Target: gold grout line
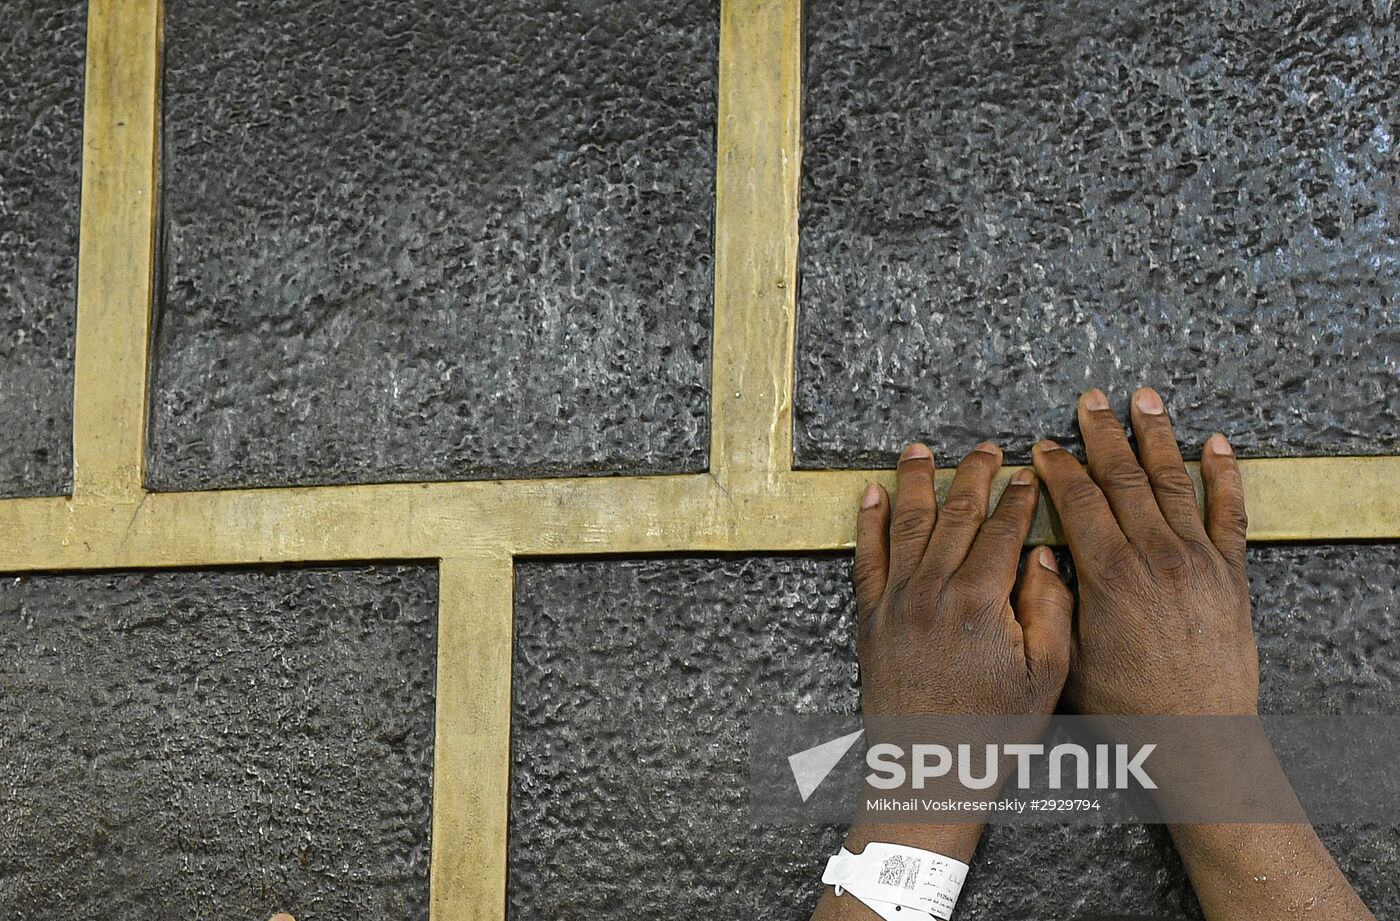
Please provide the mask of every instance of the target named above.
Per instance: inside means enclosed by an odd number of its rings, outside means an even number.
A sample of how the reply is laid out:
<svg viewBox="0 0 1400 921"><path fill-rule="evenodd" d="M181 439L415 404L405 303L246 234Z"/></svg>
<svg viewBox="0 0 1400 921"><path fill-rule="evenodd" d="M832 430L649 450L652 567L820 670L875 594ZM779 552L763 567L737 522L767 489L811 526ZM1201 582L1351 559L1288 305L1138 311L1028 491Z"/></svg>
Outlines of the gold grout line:
<svg viewBox="0 0 1400 921"><path fill-rule="evenodd" d="M852 545L855 503L866 482L894 483L892 471L797 471L784 474L735 477L723 485L707 475L371 485L157 494L122 503L55 498L0 501L0 571L183 567L280 562L431 559L481 553L523 555L626 554L673 552L824 551ZM1400 457L1245 459L1243 467L1253 541L1400 539ZM1043 509L1031 542L1062 542L1048 511ZM939 472L944 488L952 471Z"/></svg>
<svg viewBox="0 0 1400 921"><path fill-rule="evenodd" d="M801 0L726 0L721 5L715 230L715 278L712 346L710 472L721 484L746 475L784 474L792 468L792 419L798 202L801 149L800 100L801 52Z"/></svg>
<svg viewBox="0 0 1400 921"><path fill-rule="evenodd" d="M442 559L439 570L438 645L430 882L430 917L435 921L500 921L505 915L507 839L510 781L510 734L513 622L513 562L507 554Z"/></svg>
<svg viewBox="0 0 1400 921"><path fill-rule="evenodd" d="M74 494L122 500L140 496L144 481L147 363L156 253L159 64L161 33L160 0L91 0L88 16L80 229L79 236L73 420Z"/></svg>

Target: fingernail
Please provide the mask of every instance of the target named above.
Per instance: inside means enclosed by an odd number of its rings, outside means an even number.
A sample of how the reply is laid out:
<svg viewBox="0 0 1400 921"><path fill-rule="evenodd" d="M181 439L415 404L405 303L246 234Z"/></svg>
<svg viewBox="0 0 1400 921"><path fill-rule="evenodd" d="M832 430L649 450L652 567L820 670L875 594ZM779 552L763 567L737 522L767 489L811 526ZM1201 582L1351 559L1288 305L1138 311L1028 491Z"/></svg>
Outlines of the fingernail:
<svg viewBox="0 0 1400 921"><path fill-rule="evenodd" d="M1037 562L1044 568L1058 574L1059 572L1057 560L1052 550L1046 546L1042 546L1036 550Z"/></svg>
<svg viewBox="0 0 1400 921"><path fill-rule="evenodd" d="M1209 438L1206 446L1208 451L1216 455L1229 456L1234 454L1233 449L1224 435L1217 432Z"/></svg>
<svg viewBox="0 0 1400 921"><path fill-rule="evenodd" d="M1136 408L1142 413L1150 415L1162 414L1165 410L1163 402L1158 394L1150 388L1142 388L1136 394L1134 400Z"/></svg>
<svg viewBox="0 0 1400 921"><path fill-rule="evenodd" d="M996 445L990 442L983 442L975 447L974 451L988 454L999 458L1002 453L1000 448Z"/></svg>
<svg viewBox="0 0 1400 921"><path fill-rule="evenodd" d="M1097 411L1110 409L1108 400L1102 391L1098 389L1092 389L1085 392L1082 397L1084 407L1092 411Z"/></svg>
<svg viewBox="0 0 1400 921"><path fill-rule="evenodd" d="M1028 468L1021 468L1013 474L1009 482L1014 485L1027 485L1032 483L1035 478L1033 471Z"/></svg>
<svg viewBox="0 0 1400 921"><path fill-rule="evenodd" d="M879 504L881 497L881 493L879 487L872 483L867 486L862 496L861 503L861 509L867 509L872 508Z"/></svg>
<svg viewBox="0 0 1400 921"><path fill-rule="evenodd" d="M1043 439L1036 444L1034 450L1042 452L1046 452L1063 449L1053 440Z"/></svg>
<svg viewBox="0 0 1400 921"><path fill-rule="evenodd" d="M916 443L908 446L902 453L900 458L901 462L909 460L922 459L927 459L932 457L931 453L927 446L920 443Z"/></svg>

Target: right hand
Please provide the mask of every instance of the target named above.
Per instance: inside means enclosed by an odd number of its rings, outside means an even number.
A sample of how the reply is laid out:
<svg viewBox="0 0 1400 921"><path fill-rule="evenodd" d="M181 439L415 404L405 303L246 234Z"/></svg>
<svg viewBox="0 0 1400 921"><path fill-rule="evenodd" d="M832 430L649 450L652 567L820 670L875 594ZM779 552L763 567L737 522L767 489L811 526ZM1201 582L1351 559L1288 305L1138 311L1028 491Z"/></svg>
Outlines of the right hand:
<svg viewBox="0 0 1400 921"><path fill-rule="evenodd" d="M1062 521L1079 576L1081 599L1067 693L1071 706L1085 715L1256 715L1259 681L1245 566L1246 518L1239 464L1223 434L1207 441L1201 467L1207 493L1204 523L1163 402L1156 392L1144 387L1135 394L1130 416L1142 458L1135 456L1122 427L1101 390L1089 390L1080 399L1078 412L1088 460L1088 473L1069 452L1046 440L1034 449L1034 464Z"/></svg>

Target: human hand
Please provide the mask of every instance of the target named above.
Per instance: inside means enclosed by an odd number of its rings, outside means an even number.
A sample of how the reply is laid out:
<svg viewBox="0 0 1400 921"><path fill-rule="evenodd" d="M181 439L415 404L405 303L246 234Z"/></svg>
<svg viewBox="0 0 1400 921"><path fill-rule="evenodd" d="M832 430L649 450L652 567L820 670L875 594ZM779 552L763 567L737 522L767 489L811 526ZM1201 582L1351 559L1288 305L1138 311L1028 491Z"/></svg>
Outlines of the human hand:
<svg viewBox="0 0 1400 921"><path fill-rule="evenodd" d="M1069 662L1073 596L1060 579L1053 555L1046 547L1033 551L1017 587L1017 564L1036 509L1039 491L1035 475L1028 469L1013 475L993 515L987 517L991 481L1001 465L1001 450L982 444L962 461L941 510L934 494L934 461L927 447L913 444L900 457L894 508L882 487L872 484L864 494L858 520L854 573L859 625L858 646L865 714L1027 715L1052 713L1063 686Z"/></svg>
<svg viewBox="0 0 1400 921"><path fill-rule="evenodd" d="M1062 521L1078 571L1080 603L1067 696L1078 712L1091 715L1256 714L1259 682L1245 568L1246 518L1239 465L1227 440L1217 433L1207 441L1200 466L1206 490L1206 514L1204 523L1163 402L1154 390L1143 388L1134 395L1130 416L1142 460L1135 456L1122 427L1101 390L1089 390L1080 399L1078 411L1088 462L1088 473L1069 452L1046 440L1034 449L1034 463Z"/></svg>

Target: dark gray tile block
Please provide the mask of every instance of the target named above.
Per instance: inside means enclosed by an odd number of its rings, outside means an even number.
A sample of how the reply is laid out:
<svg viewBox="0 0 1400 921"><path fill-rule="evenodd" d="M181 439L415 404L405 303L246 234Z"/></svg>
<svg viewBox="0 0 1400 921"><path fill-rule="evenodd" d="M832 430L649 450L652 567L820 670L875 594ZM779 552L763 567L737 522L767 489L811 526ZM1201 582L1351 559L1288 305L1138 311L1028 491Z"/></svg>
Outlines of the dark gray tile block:
<svg viewBox="0 0 1400 921"><path fill-rule="evenodd" d="M699 471L707 465L718 4L535 2L428 3L177 0L169 5L165 94L164 261L152 407L149 483L158 490L589 473Z"/></svg>
<svg viewBox="0 0 1400 921"><path fill-rule="evenodd" d="M75 333L77 246L80 196L86 3L69 0L6 0L0 3L5 32L0 58L0 431L7 433L0 454L0 497L59 495L71 490L72 462L73 341Z"/></svg>
<svg viewBox="0 0 1400 921"><path fill-rule="evenodd" d="M780 712L852 712L859 706L847 557L764 557L752 558L527 562L517 568L509 905L511 917L671 918L690 915L798 920L807 918L819 894L820 869L841 838L841 829L752 825L745 814L747 764L743 733L753 715ZM1400 608L1386 578L1400 566L1400 546L1256 547L1250 563L1264 672L1263 707L1274 712L1394 713L1400 696ZM1082 911L1201 916L1165 829L1155 826L993 827L985 838L960 908L965 921L1073 917ZM1332 850L1380 918L1400 913L1400 829L1350 826L1323 829Z"/></svg>
<svg viewBox="0 0 1400 921"><path fill-rule="evenodd" d="M512 785L508 890L510 918L662 919L696 915L709 918L803 918L813 905L812 868L840 842L839 830L753 825L745 817L747 762L743 743L749 714L787 711L800 704L816 712L851 712L857 705L857 672L849 647L850 611L844 559L751 558L525 563L517 566Z"/></svg>
<svg viewBox="0 0 1400 921"><path fill-rule="evenodd" d="M1218 0L928 3L816 0L808 3L803 200L795 444L801 467L887 465L906 441L923 437L945 458L994 437L1021 459L1040 436L1074 440L1073 403L1079 391L1099 385L1122 407L1132 387L1153 384L1169 398L1190 452L1219 429L1250 455L1383 454L1400 450L1397 361L1400 351L1400 184L1395 133L1400 122L1400 39L1390 3L1356 0L1319 5Z"/></svg>
<svg viewBox="0 0 1400 921"><path fill-rule="evenodd" d="M371 568L304 569L25 576L0 583L0 909L6 918L57 916L125 921L148 918L265 919L275 910L290 911L301 921L339 921L350 918L427 918L436 648L436 570L425 566L378 566Z"/></svg>

